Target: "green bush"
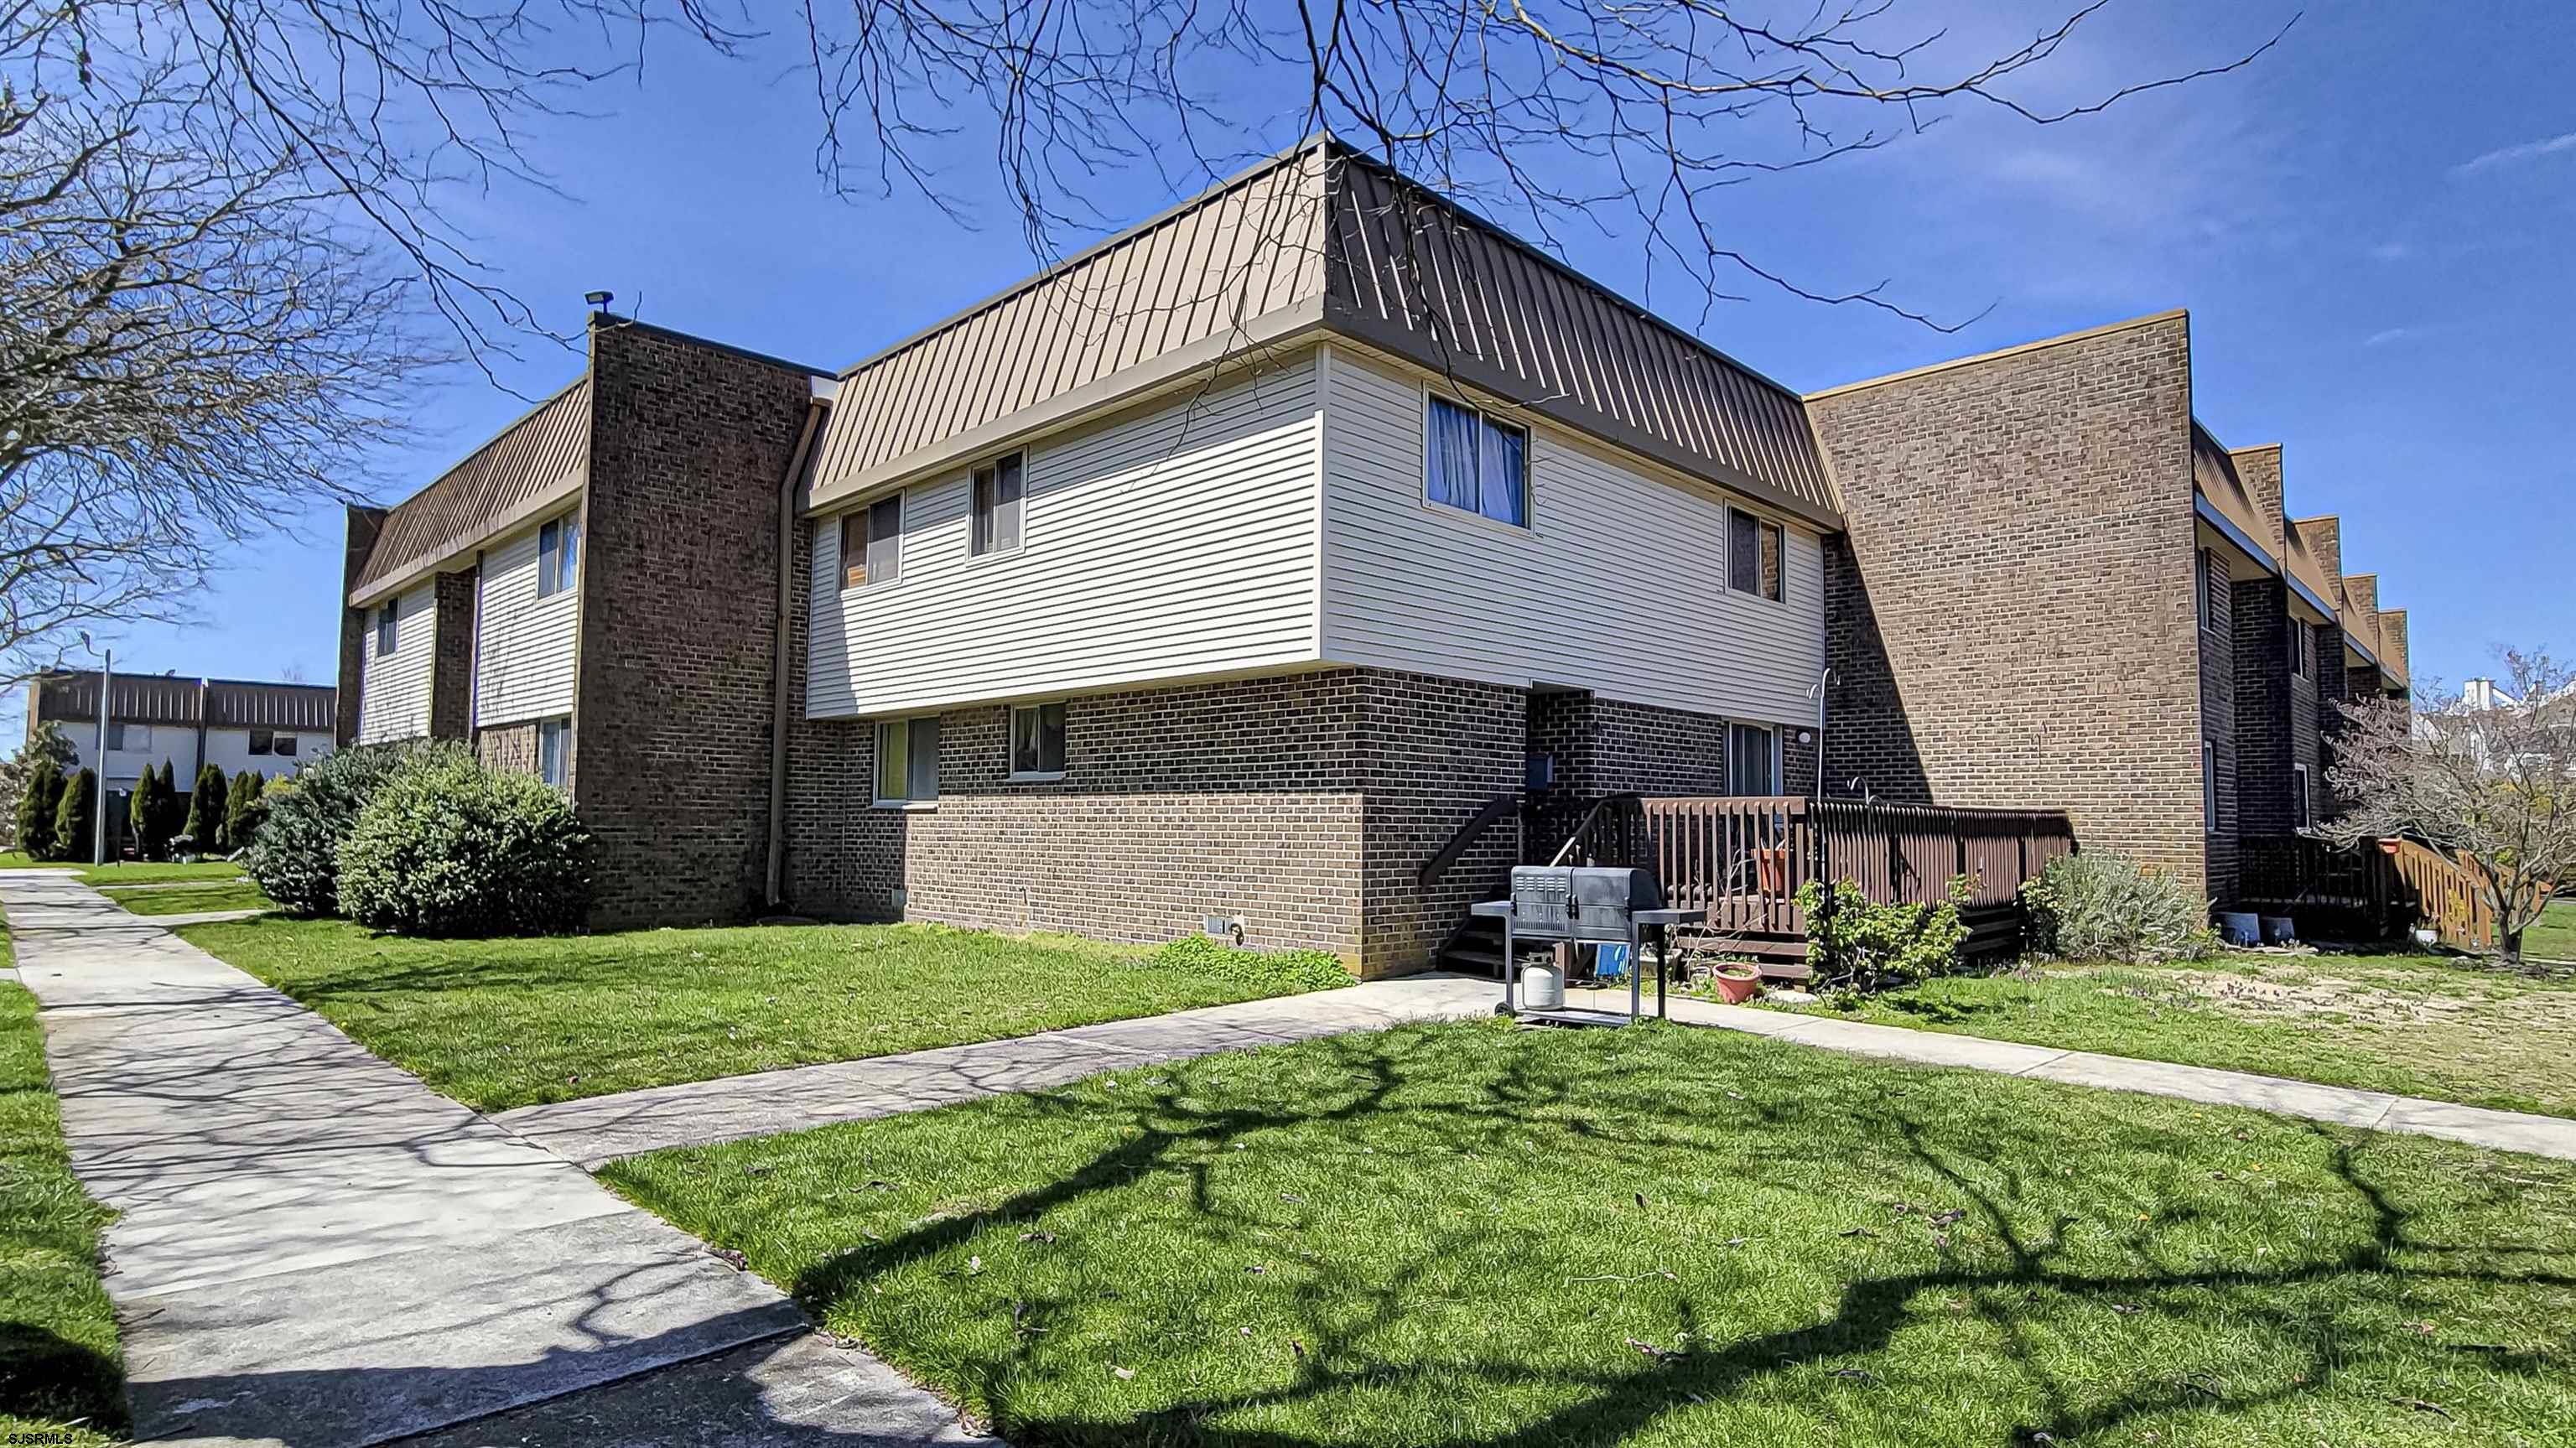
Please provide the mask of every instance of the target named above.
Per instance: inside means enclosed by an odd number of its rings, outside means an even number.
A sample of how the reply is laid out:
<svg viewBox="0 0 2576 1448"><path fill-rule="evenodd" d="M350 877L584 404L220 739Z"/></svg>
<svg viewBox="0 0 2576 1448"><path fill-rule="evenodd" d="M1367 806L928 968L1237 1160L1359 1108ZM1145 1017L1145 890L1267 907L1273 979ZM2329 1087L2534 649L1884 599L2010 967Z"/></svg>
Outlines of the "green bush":
<svg viewBox="0 0 2576 1448"><path fill-rule="evenodd" d="M263 893L292 914L326 915L338 912L337 874L339 849L378 790L413 760L471 759L464 746L452 741L406 741L398 743L360 746L338 751L299 770L290 789L284 782L263 792L268 817L258 825L244 867Z"/></svg>
<svg viewBox="0 0 2576 1448"><path fill-rule="evenodd" d="M219 768L206 762L201 767L193 783L182 831L200 852L219 852L224 848L222 837L227 801L227 778Z"/></svg>
<svg viewBox="0 0 2576 1448"><path fill-rule="evenodd" d="M38 760L27 778L24 791L19 800L15 823L18 848L35 861L57 859L55 825L61 797L67 787L60 767L49 757Z"/></svg>
<svg viewBox="0 0 2576 1448"><path fill-rule="evenodd" d="M363 808L338 853L338 891L342 912L369 929L425 936L557 934L583 924L591 904L590 841L562 793L529 775L494 771L459 753L416 757L399 769Z"/></svg>
<svg viewBox="0 0 2576 1448"><path fill-rule="evenodd" d="M1878 991L1957 971L1962 963L1961 950L1969 933L1959 914L1970 893L1967 878L1952 879L1945 900L1935 905L1884 904L1871 901L1855 882L1845 879L1835 886L1831 911L1825 910L1821 883L1810 878L1794 897L1808 924L1808 959L1818 989Z"/></svg>
<svg viewBox="0 0 2576 1448"><path fill-rule="evenodd" d="M172 770L166 759L160 771L145 766L129 799L128 822L135 853L143 859L154 860L165 858L177 825Z"/></svg>
<svg viewBox="0 0 2576 1448"><path fill-rule="evenodd" d="M1318 949L1259 951L1227 945L1203 935L1174 940L1161 948L1153 958L1156 968L1222 977L1258 987L1291 990L1323 989L1353 984L1354 977L1335 955Z"/></svg>
<svg viewBox="0 0 2576 1448"><path fill-rule="evenodd" d="M244 770L234 777L227 789L221 843L226 852L245 850L250 846L265 815L265 776L253 770Z"/></svg>
<svg viewBox="0 0 2576 1448"><path fill-rule="evenodd" d="M2207 923L2207 901L2174 877L2139 867L2116 853L2088 852L2054 859L2020 891L2029 919L2028 937L2032 953L2058 958L2148 964L2170 961L2206 959L2217 953L2218 943Z"/></svg>
<svg viewBox="0 0 2576 1448"><path fill-rule="evenodd" d="M52 844L58 858L87 863L93 861L96 841L98 776L93 769L82 768L62 789L53 825Z"/></svg>

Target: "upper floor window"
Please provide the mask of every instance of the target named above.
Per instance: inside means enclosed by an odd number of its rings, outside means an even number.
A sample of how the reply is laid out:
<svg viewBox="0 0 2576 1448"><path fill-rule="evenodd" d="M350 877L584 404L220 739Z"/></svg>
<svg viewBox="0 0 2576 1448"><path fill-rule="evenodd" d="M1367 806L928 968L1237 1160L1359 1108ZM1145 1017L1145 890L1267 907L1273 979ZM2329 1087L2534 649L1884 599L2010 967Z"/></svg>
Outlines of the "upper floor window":
<svg viewBox="0 0 2576 1448"><path fill-rule="evenodd" d="M270 729L252 729L249 734L248 751L251 756L258 757L271 756L275 751L276 737Z"/></svg>
<svg viewBox="0 0 2576 1448"><path fill-rule="evenodd" d="M573 726L568 718L541 720L538 726L538 773L544 783L557 788L567 787L569 779Z"/></svg>
<svg viewBox="0 0 2576 1448"><path fill-rule="evenodd" d="M898 493L842 515L840 523L840 556L843 590L891 581L898 575L903 495Z"/></svg>
<svg viewBox="0 0 2576 1448"><path fill-rule="evenodd" d="M2293 795L2292 804L2297 827L2304 829L2315 824L2311 783L2311 774L2308 764L2293 764Z"/></svg>
<svg viewBox="0 0 2576 1448"><path fill-rule="evenodd" d="M1768 795L1780 792L1781 782L1777 731L1766 726L1735 724L1730 726L1728 736L1728 789L1736 795Z"/></svg>
<svg viewBox="0 0 2576 1448"><path fill-rule="evenodd" d="M378 656L391 655L397 648L397 614L395 601L388 601L380 607L375 628L375 651Z"/></svg>
<svg viewBox="0 0 2576 1448"><path fill-rule="evenodd" d="M2315 672L2315 633L2313 625L2304 620L2292 619L2290 623L2290 662L2292 674L2302 679L2313 679Z"/></svg>
<svg viewBox="0 0 2576 1448"><path fill-rule="evenodd" d="M581 520L576 512L548 522L539 530L537 593L539 597L550 596L572 587L577 580L581 545Z"/></svg>
<svg viewBox="0 0 2576 1448"><path fill-rule="evenodd" d="M881 721L876 727L876 766L875 799L880 804L930 803L938 798L940 720L936 714L907 719Z"/></svg>
<svg viewBox="0 0 2576 1448"><path fill-rule="evenodd" d="M1730 588L1776 601L1783 600L1784 530L1780 525L1763 520L1742 510L1729 508L1728 561Z"/></svg>
<svg viewBox="0 0 2576 1448"><path fill-rule="evenodd" d="M1008 553L1017 549L1021 544L1025 461L1025 454L1013 454L974 470L970 554Z"/></svg>
<svg viewBox="0 0 2576 1448"><path fill-rule="evenodd" d="M1010 714L1010 776L1015 779L1049 779L1061 777L1065 769L1065 704L1060 702L1014 707Z"/></svg>
<svg viewBox="0 0 2576 1448"><path fill-rule="evenodd" d="M1429 397L1425 495L1427 500L1517 527L1528 527L1528 432L1442 397Z"/></svg>
<svg viewBox="0 0 2576 1448"><path fill-rule="evenodd" d="M147 751L152 747L151 732L148 725L115 722L108 726L108 749L112 751Z"/></svg>
<svg viewBox="0 0 2576 1448"><path fill-rule="evenodd" d="M2197 614L2199 627L2204 630L2215 630L2217 616L2213 593L2221 576L2212 552L2203 548L2196 554L2195 593Z"/></svg>

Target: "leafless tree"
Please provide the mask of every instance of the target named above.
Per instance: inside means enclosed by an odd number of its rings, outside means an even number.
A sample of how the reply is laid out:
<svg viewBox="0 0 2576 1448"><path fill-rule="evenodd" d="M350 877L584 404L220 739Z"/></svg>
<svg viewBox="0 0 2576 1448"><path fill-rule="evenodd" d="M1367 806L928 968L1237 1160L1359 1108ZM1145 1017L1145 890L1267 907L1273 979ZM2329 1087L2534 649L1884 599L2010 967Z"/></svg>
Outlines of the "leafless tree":
<svg viewBox="0 0 2576 1448"><path fill-rule="evenodd" d="M814 87L820 171L852 197L908 186L963 219L998 192L1042 261L1113 220L1106 173L1142 167L1168 192L1192 188L1313 129L1329 129L1547 243L1625 214L1649 267L1679 272L1703 308L1747 282L1948 325L1871 286L1822 285L1769 261L1726 202L1728 187L1884 146L1964 106L1995 107L2041 126L2088 115L2138 93L2244 67L2281 37L2258 29L2189 71L2140 77L2050 109L2016 94L2109 0L2081 0L2026 37L1968 55L1888 0L1755 12L1702 0L1112 0L1040 5L986 0L817 0L773 14L723 0L0 0L0 498L0 654L20 673L72 628L167 615L234 539L357 483L419 368L448 353L490 363L546 329L446 204L476 191L554 185L530 137L538 122L594 107L601 80L642 68L655 36L764 64L790 63ZM953 161L963 136L989 140L994 168L968 176Z"/></svg>
<svg viewBox="0 0 2576 1448"><path fill-rule="evenodd" d="M2477 866L2506 959L2520 962L2522 936L2546 907L2552 885L2576 885L2576 669L2556 662L2545 650L2507 650L2502 699L2470 701L2420 713L2399 700L2342 704L2344 722L2327 775L2345 812L2312 833L2346 847L2381 838L2413 838Z"/></svg>

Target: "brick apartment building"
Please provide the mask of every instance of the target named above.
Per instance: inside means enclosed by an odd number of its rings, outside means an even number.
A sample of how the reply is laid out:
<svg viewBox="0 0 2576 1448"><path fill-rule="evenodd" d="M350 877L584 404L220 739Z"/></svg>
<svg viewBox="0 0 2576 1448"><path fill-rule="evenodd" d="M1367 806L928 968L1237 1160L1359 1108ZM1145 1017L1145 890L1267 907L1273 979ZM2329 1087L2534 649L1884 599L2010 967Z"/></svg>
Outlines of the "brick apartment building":
<svg viewBox="0 0 2576 1448"><path fill-rule="evenodd" d="M2225 724L2231 798L2244 788L2240 691L2195 650L2195 557L2226 537L2199 512L2185 323L2176 315L1803 399L1401 177L1324 139L1295 149L833 376L613 317L596 320L584 375L408 501L350 515L341 729L351 739L448 736L561 783L603 843L601 923L722 919L779 909L1158 940L1226 921L1253 944L1324 947L1367 974L1418 968L1520 848L1502 828L1430 886L1421 867L1486 806L1519 791L1803 794L1817 785L1816 685L1832 663L1826 785L1953 803L2067 804L2087 838L2200 872L2223 852L2202 833L2203 733ZM2335 625L2350 596L2312 519L2227 565L2230 579L2323 575ZM2402 615L2332 637L2342 681L2402 679ZM2376 642L2395 619L2398 667Z"/></svg>

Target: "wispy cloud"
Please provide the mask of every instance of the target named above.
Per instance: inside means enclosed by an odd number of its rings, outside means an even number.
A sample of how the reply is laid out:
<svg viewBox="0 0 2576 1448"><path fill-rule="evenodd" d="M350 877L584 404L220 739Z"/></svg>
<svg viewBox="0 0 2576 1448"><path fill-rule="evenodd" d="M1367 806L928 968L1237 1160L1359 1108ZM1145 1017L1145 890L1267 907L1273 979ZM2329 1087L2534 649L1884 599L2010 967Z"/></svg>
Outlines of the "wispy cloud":
<svg viewBox="0 0 2576 1448"><path fill-rule="evenodd" d="M2409 259L2415 254L2412 244L2400 241L2391 241L2373 245L2367 249L2367 255L2375 260L2386 263L2393 263Z"/></svg>
<svg viewBox="0 0 2576 1448"><path fill-rule="evenodd" d="M2390 344L2419 335L2419 329L2401 326L2383 329L2373 333L2363 340L2364 347L2378 347Z"/></svg>
<svg viewBox="0 0 2576 1448"><path fill-rule="evenodd" d="M2564 152L2576 152L2576 131L2552 137L2499 148L2474 157L2454 168L2456 174L2468 175Z"/></svg>

